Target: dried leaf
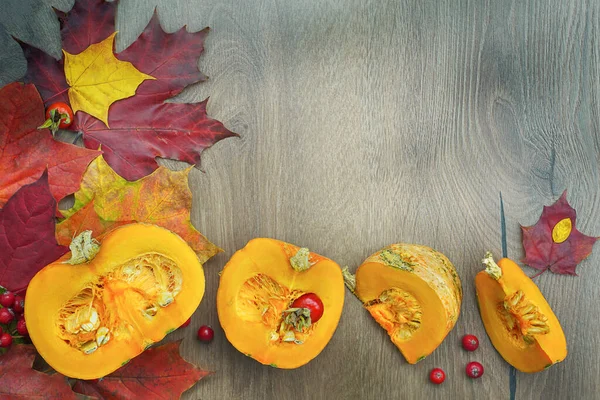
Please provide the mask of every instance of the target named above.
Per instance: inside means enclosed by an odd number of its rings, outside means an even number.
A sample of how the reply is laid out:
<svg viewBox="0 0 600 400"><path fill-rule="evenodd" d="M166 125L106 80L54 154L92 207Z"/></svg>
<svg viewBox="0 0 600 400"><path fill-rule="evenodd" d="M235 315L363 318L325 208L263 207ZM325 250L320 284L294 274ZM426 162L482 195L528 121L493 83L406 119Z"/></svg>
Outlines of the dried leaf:
<svg viewBox="0 0 600 400"><path fill-rule="evenodd" d="M166 344L147 350L120 369L100 380L86 381L78 380L73 387L76 392L101 399L138 399L142 400L151 399L178 399L184 391L190 388L198 381L211 373L189 363L182 359L179 354L180 341Z"/></svg>
<svg viewBox="0 0 600 400"><path fill-rule="evenodd" d="M115 32L113 34L101 42L90 46L81 53L74 55L64 51L64 60L66 81L70 86L68 93L72 109L74 113L81 110L99 119L108 125L108 113L110 105L116 101L133 96L138 86L146 79L155 79L151 76L141 73L130 63L121 61L114 56L113 51Z"/></svg>
<svg viewBox="0 0 600 400"><path fill-rule="evenodd" d="M48 170L50 189L54 197L57 201L77 190L81 177L90 161L99 155L99 151L83 149L73 145L56 141L52 137L50 131L46 129L39 130L36 128L44 122L44 108L39 94L33 85L24 85L20 83L12 83L0 89L0 208L22 186L36 181L46 169Z"/></svg>
<svg viewBox="0 0 600 400"><path fill-rule="evenodd" d="M36 398L43 399L77 399L78 395L72 391L66 377L59 374L55 374L51 375L32 369L33 362L37 354L33 346L20 344L15 345L13 344L7 353L0 358L0 398L4 400L15 399L32 399Z"/></svg>
<svg viewBox="0 0 600 400"><path fill-rule="evenodd" d="M576 212L566 200L566 190L559 199L551 206L544 206L541 217L535 225L527 227L522 226L523 244L525 251L523 262L527 265L543 272L547 270L560 274L576 275L576 265L590 255L594 244L598 238L584 235L576 229Z"/></svg>
<svg viewBox="0 0 600 400"><path fill-rule="evenodd" d="M120 222L131 221L152 223L168 229L178 234L194 249L202 263L203 263L221 250L194 228L190 220L190 213L192 202L192 195L188 185L189 168L183 171L174 171L161 167L145 178L132 182L126 180L113 171L102 157L98 157L89 166L83 178L80 190L75 193L75 205L62 213L69 218L59 224L61 243L66 238L72 237L83 230L96 228L95 234L99 235L103 233L102 227L108 221ZM87 215L83 218L93 221L90 227L81 225L81 217L76 213L81 210ZM90 217L90 210L85 208L91 201L97 217Z"/></svg>
<svg viewBox="0 0 600 400"><path fill-rule="evenodd" d="M191 84L205 80L205 76L198 70L197 61L204 48L204 40L209 28L193 33L187 32L184 28L174 33L164 33L155 14L145 30L131 46L116 56L119 60L131 62L140 71L157 79L144 81L138 88L135 96L116 102L109 107L108 124L82 112L76 112L73 129L82 131L85 147L96 149L101 145L107 161L115 171L128 180L135 180L147 175L158 168L156 157L170 158L198 165L203 150L223 139L237 135L224 127L222 123L207 116L206 109L207 101L195 104L164 103L170 98ZM70 53L77 53L104 39L114 31L115 3L98 0L79 0L68 14L58 13L63 23L61 31L64 50ZM62 60L57 62L42 52L21 42L28 62L27 80L33 82L38 86L45 101L66 101L69 88L62 72Z"/></svg>
<svg viewBox="0 0 600 400"><path fill-rule="evenodd" d="M36 273L41 269L67 252L68 248L57 244L55 237L55 218L56 202L49 190L47 173L44 173L40 179L34 183L24 186L14 194L0 211L0 285L12 291L17 292L23 291Z"/></svg>

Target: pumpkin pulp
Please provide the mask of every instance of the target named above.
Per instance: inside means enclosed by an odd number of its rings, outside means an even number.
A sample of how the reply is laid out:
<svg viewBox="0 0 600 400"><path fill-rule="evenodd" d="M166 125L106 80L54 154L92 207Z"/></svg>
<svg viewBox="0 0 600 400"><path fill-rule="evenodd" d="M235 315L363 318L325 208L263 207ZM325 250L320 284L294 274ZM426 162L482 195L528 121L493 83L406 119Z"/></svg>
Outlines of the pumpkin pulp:
<svg viewBox="0 0 600 400"><path fill-rule="evenodd" d="M479 309L487 333L494 346L506 361L522 372L538 372L564 359L567 355L566 338L557 318L537 286L512 260L504 258L495 263L488 252L484 260L487 269L478 273L475 280Z"/></svg>
<svg viewBox="0 0 600 400"><path fill-rule="evenodd" d="M258 238L250 241L245 247L234 254L222 271L217 297L217 307L220 322L229 341L241 352L264 364L289 369L304 365L319 354L331 338L337 326L343 306L344 294L343 278L339 266L331 260L284 242L272 239ZM305 309L291 308L292 303L305 293L315 293L323 303L323 315L318 322L312 323Z"/></svg>
<svg viewBox="0 0 600 400"><path fill-rule="evenodd" d="M98 253L90 262L77 265L66 264L69 254L41 270L31 281L26 294L25 315L30 336L39 353L54 369L69 377L92 379L107 375L185 322L198 306L204 291L204 276L202 267L192 249L178 236L163 228L146 224L130 224L114 230L105 237Z"/></svg>

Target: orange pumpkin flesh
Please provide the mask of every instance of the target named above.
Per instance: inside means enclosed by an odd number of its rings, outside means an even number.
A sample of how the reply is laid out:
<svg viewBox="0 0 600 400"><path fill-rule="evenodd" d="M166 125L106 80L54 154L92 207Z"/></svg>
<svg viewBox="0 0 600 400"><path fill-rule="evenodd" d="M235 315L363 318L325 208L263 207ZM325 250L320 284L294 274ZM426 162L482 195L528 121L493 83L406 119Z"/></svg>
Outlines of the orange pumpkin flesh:
<svg viewBox="0 0 600 400"><path fill-rule="evenodd" d="M398 348L409 363L413 364L421 360L435 350L454 326L459 315L462 296L462 289L460 281L452 264L444 255L426 246L403 244L394 244L374 253L356 270L354 292L374 318L388 333L392 341Z"/></svg>
<svg viewBox="0 0 600 400"><path fill-rule="evenodd" d="M219 319L227 338L236 349L262 363L285 369L297 368L307 363L319 354L330 340L339 322L344 302L344 285L340 267L333 261L313 253L309 254L310 269L299 272L292 267L290 260L300 249L296 246L273 239L259 238L251 240L248 244L233 255L222 271L217 296L217 306ZM322 301L324 311L322 317L308 328L298 332L288 328L281 329L285 310L289 309L293 301L305 293L315 293ZM288 329L292 331L297 342L283 340Z"/></svg>
<svg viewBox="0 0 600 400"><path fill-rule="evenodd" d="M480 313L487 333L493 345L506 361L520 371L531 373L540 371L564 359L567 354L566 340L560 323L537 286L512 260L506 258L499 260L497 264L493 263L491 255L487 255L484 261L492 266L477 274L475 282Z"/></svg>
<svg viewBox="0 0 600 400"><path fill-rule="evenodd" d="M163 228L146 224L131 224L119 228L106 235L95 258L87 263L76 265L66 264L70 253L39 271L29 284L26 295L25 316L30 337L39 353L55 370L69 377L85 379L100 378L112 372L186 321L197 308L203 296L205 283L203 269L194 251L177 235Z"/></svg>

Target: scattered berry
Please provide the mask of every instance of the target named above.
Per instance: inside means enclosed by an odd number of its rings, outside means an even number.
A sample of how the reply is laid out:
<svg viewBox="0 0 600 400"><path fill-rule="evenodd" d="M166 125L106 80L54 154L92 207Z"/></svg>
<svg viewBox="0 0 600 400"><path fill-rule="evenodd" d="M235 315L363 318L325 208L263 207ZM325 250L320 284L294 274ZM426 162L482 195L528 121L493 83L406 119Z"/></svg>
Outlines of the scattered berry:
<svg viewBox="0 0 600 400"><path fill-rule="evenodd" d="M466 367L466 372L469 377L475 379L481 377L484 373L484 369L481 363L474 361L469 363L468 363Z"/></svg>
<svg viewBox="0 0 600 400"><path fill-rule="evenodd" d="M445 378L445 372L440 368L435 368L431 370L429 377L430 381L435 384L440 384L444 382Z"/></svg>
<svg viewBox="0 0 600 400"><path fill-rule="evenodd" d="M190 325L191 321L191 316L188 320L183 323L180 327L181 328L188 327L186 326Z"/></svg>
<svg viewBox="0 0 600 400"><path fill-rule="evenodd" d="M462 341L462 346L465 350L470 351L474 351L478 348L479 344L478 338L475 335L469 334L463 336Z"/></svg>
<svg viewBox="0 0 600 400"><path fill-rule="evenodd" d="M15 298L13 306L13 310L17 313L23 313L24 309L24 300L22 296L17 295Z"/></svg>
<svg viewBox="0 0 600 400"><path fill-rule="evenodd" d="M18 321L16 327L18 333L22 336L28 336L28 332L25 320L23 319L22 319Z"/></svg>
<svg viewBox="0 0 600 400"><path fill-rule="evenodd" d="M12 336L8 333L2 333L4 334L0 335L0 347L2 347L6 348L11 346L12 342Z"/></svg>
<svg viewBox="0 0 600 400"><path fill-rule="evenodd" d="M211 342L214 336L214 332L212 328L208 326L204 325L199 328L198 333L198 339L203 342Z"/></svg>
<svg viewBox="0 0 600 400"><path fill-rule="evenodd" d="M7 308L12 307L15 301L15 296L12 292L8 291L7 291L0 295L0 303L2 306Z"/></svg>
<svg viewBox="0 0 600 400"><path fill-rule="evenodd" d="M0 308L0 323L3 324L10 324L14 319L14 315L12 311L10 309L6 308Z"/></svg>

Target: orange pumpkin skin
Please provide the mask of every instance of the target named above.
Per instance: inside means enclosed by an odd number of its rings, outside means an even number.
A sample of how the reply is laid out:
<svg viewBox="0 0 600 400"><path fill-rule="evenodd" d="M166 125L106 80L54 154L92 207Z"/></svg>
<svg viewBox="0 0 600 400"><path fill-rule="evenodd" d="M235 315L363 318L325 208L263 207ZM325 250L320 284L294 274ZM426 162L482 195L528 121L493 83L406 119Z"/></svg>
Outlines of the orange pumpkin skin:
<svg viewBox="0 0 600 400"><path fill-rule="evenodd" d="M250 241L233 255L222 271L217 296L217 307L220 323L230 343L239 351L263 364L284 369L293 369L306 364L323 350L333 335L340 319L344 301L344 285L340 267L332 260L313 253L308 254L309 268L304 271L298 271L293 268L290 261L300 250L297 246L273 239L265 238L258 238ZM305 293L315 293L323 303L323 315L317 322L301 332L286 328L281 330L282 321L293 301ZM284 340L284 332L292 330L298 343Z"/></svg>
<svg viewBox="0 0 600 400"><path fill-rule="evenodd" d="M521 372L532 373L541 371L563 360L567 354L566 338L558 319L537 286L521 269L518 265L508 258L503 258L495 264L489 252L484 260L487 268L476 275L475 282L480 314L487 333L493 345L505 360Z"/></svg>
<svg viewBox="0 0 600 400"><path fill-rule="evenodd" d="M181 325L193 314L203 297L205 284L203 269L194 251L177 235L163 228L147 224L130 224L116 229L105 236L97 254L91 261L76 266L64 263L71 257L69 253L37 273L28 286L25 305L25 316L30 337L41 356L57 371L69 377L84 379L95 379L109 374Z"/></svg>
<svg viewBox="0 0 600 400"><path fill-rule="evenodd" d="M410 244L398 243L386 247L368 257L357 269L353 291L373 317L388 333L392 341L410 364L414 364L426 357L437 348L454 326L459 316L462 297L462 286L453 264L442 254L426 246Z"/></svg>

